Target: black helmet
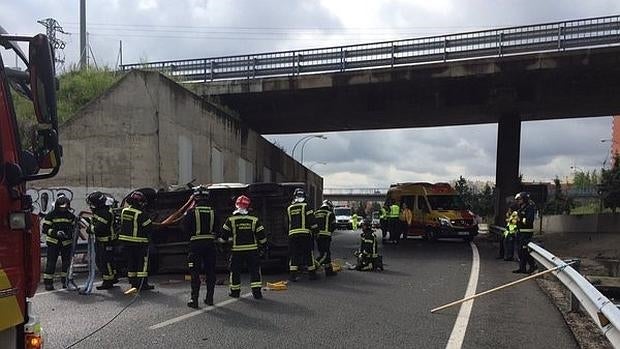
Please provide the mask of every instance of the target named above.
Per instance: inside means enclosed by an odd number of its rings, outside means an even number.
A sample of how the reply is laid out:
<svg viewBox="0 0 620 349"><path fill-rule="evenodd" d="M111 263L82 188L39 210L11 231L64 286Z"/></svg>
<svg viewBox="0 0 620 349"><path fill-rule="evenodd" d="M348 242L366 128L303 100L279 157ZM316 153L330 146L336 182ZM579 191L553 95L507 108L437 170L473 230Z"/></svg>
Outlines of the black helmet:
<svg viewBox="0 0 620 349"><path fill-rule="evenodd" d="M293 194L293 203L301 202L305 201L306 195L305 191L301 188L296 188Z"/></svg>
<svg viewBox="0 0 620 349"><path fill-rule="evenodd" d="M56 209L69 209L70 207L70 200L64 195L59 195L57 199L55 200L54 207Z"/></svg>
<svg viewBox="0 0 620 349"><path fill-rule="evenodd" d="M515 200L517 200L521 199L525 201L525 202L529 201L530 196L529 193L525 192L520 192L515 195Z"/></svg>
<svg viewBox="0 0 620 349"><path fill-rule="evenodd" d="M204 201L208 200L209 196L209 192L207 188L208 187L202 186L197 186L199 187L195 187L194 190L193 195L196 201Z"/></svg>
<svg viewBox="0 0 620 349"><path fill-rule="evenodd" d="M146 204L146 197L142 192L138 191L132 191L134 192L130 193L126 199L126 201L129 205L133 206L144 207Z"/></svg>
<svg viewBox="0 0 620 349"><path fill-rule="evenodd" d="M361 225L361 227L367 229L371 228L372 224L372 219L369 217L365 217L362 222Z"/></svg>
<svg viewBox="0 0 620 349"><path fill-rule="evenodd" d="M325 208L331 211L334 207L332 202L328 200L323 200L321 207L321 208Z"/></svg>
<svg viewBox="0 0 620 349"><path fill-rule="evenodd" d="M107 200L105 194L99 191L95 191L95 192L89 194L86 199L86 203L92 208L100 208L105 206Z"/></svg>

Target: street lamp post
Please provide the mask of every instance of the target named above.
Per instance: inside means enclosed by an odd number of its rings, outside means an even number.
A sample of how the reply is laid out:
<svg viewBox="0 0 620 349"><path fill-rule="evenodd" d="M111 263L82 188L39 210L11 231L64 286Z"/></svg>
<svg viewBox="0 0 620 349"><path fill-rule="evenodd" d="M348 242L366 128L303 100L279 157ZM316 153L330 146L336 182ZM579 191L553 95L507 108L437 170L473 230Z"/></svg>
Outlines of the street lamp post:
<svg viewBox="0 0 620 349"><path fill-rule="evenodd" d="M327 139L327 137L323 135L318 135L307 139L302 143L301 152L301 158L300 162L303 166L304 150L306 143L312 139L317 138L323 139Z"/></svg>
<svg viewBox="0 0 620 349"><path fill-rule="evenodd" d="M306 135L296 142L293 148L291 153L291 157L295 158L295 152L296 148L302 141L306 140L306 141L312 138L321 138L325 139L326 137L323 135Z"/></svg>

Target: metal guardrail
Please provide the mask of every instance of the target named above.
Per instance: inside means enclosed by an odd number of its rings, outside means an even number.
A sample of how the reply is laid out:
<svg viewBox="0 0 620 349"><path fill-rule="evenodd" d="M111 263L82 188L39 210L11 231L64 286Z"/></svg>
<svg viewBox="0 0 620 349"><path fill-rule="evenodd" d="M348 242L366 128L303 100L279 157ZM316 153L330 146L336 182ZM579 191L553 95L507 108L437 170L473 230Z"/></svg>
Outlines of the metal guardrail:
<svg viewBox="0 0 620 349"><path fill-rule="evenodd" d="M333 47L207 58L164 61L145 63L126 64L121 66L122 70L138 69L159 71L187 82L206 82L216 80L245 79L280 76L296 76L302 74L329 72L341 72L371 68L392 68L398 66L489 57L501 57L511 55L556 51L599 46L620 44L620 15L590 18L532 25L392 41Z"/></svg>
<svg viewBox="0 0 620 349"><path fill-rule="evenodd" d="M556 267L560 267L554 274L571 292L578 300L604 334L610 341L615 348L620 348L620 310L607 298L602 294L578 272L562 260L536 244L531 242L527 245L531 250L530 254L547 269Z"/></svg>

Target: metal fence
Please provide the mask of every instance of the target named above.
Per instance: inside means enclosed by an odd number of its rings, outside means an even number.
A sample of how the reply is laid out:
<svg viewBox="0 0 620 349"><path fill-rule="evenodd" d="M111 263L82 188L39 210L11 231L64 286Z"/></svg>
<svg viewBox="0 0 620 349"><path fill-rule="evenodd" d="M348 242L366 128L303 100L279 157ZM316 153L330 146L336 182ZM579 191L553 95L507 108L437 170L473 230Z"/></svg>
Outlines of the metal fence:
<svg viewBox="0 0 620 349"><path fill-rule="evenodd" d="M266 77L283 76L328 72L340 72L371 68L386 68L407 65L489 57L500 57L511 55L555 51L620 44L620 15L549 23L471 32L448 35L335 47L219 57L130 64L122 65L121 70L139 69L159 71L186 82L206 82L216 80L239 79L250 79Z"/></svg>
<svg viewBox="0 0 620 349"><path fill-rule="evenodd" d="M530 253L538 262L548 269L556 267L561 267L554 274L571 292L577 299L615 348L620 348L620 311L613 302L612 302L602 294L578 272L562 260L541 247L534 243L529 243Z"/></svg>

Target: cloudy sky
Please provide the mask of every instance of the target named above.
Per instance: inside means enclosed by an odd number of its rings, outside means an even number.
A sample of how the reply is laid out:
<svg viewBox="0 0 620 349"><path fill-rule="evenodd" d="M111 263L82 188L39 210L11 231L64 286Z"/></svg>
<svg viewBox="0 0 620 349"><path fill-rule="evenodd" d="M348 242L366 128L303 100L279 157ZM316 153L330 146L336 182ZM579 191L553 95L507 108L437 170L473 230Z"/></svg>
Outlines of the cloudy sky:
<svg viewBox="0 0 620 349"><path fill-rule="evenodd" d="M602 16L620 13L620 0L541 0L537 1L509 0L492 1L422 0L177 0L87 0L87 17L90 46L97 64L113 67L119 63L119 41L123 41L123 62L127 63L264 52L399 39L587 17ZM306 144L303 162L325 178L325 187L385 187L395 181L450 181L461 175L471 180L493 180L495 172L496 140L497 125L489 125L331 133L326 134L327 139L313 139ZM521 170L526 180L547 181L558 175L561 179L571 178L574 169L590 170L599 168L608 157L610 143L600 142L611 137L611 117L601 117L524 123L522 131ZM68 43L64 52L68 67L79 59L79 0L0 0L0 25L12 33L32 34L44 30L35 20L51 17L56 19L68 34L59 36ZM266 137L290 151L302 135L271 136ZM301 156L299 146L295 157Z"/></svg>

